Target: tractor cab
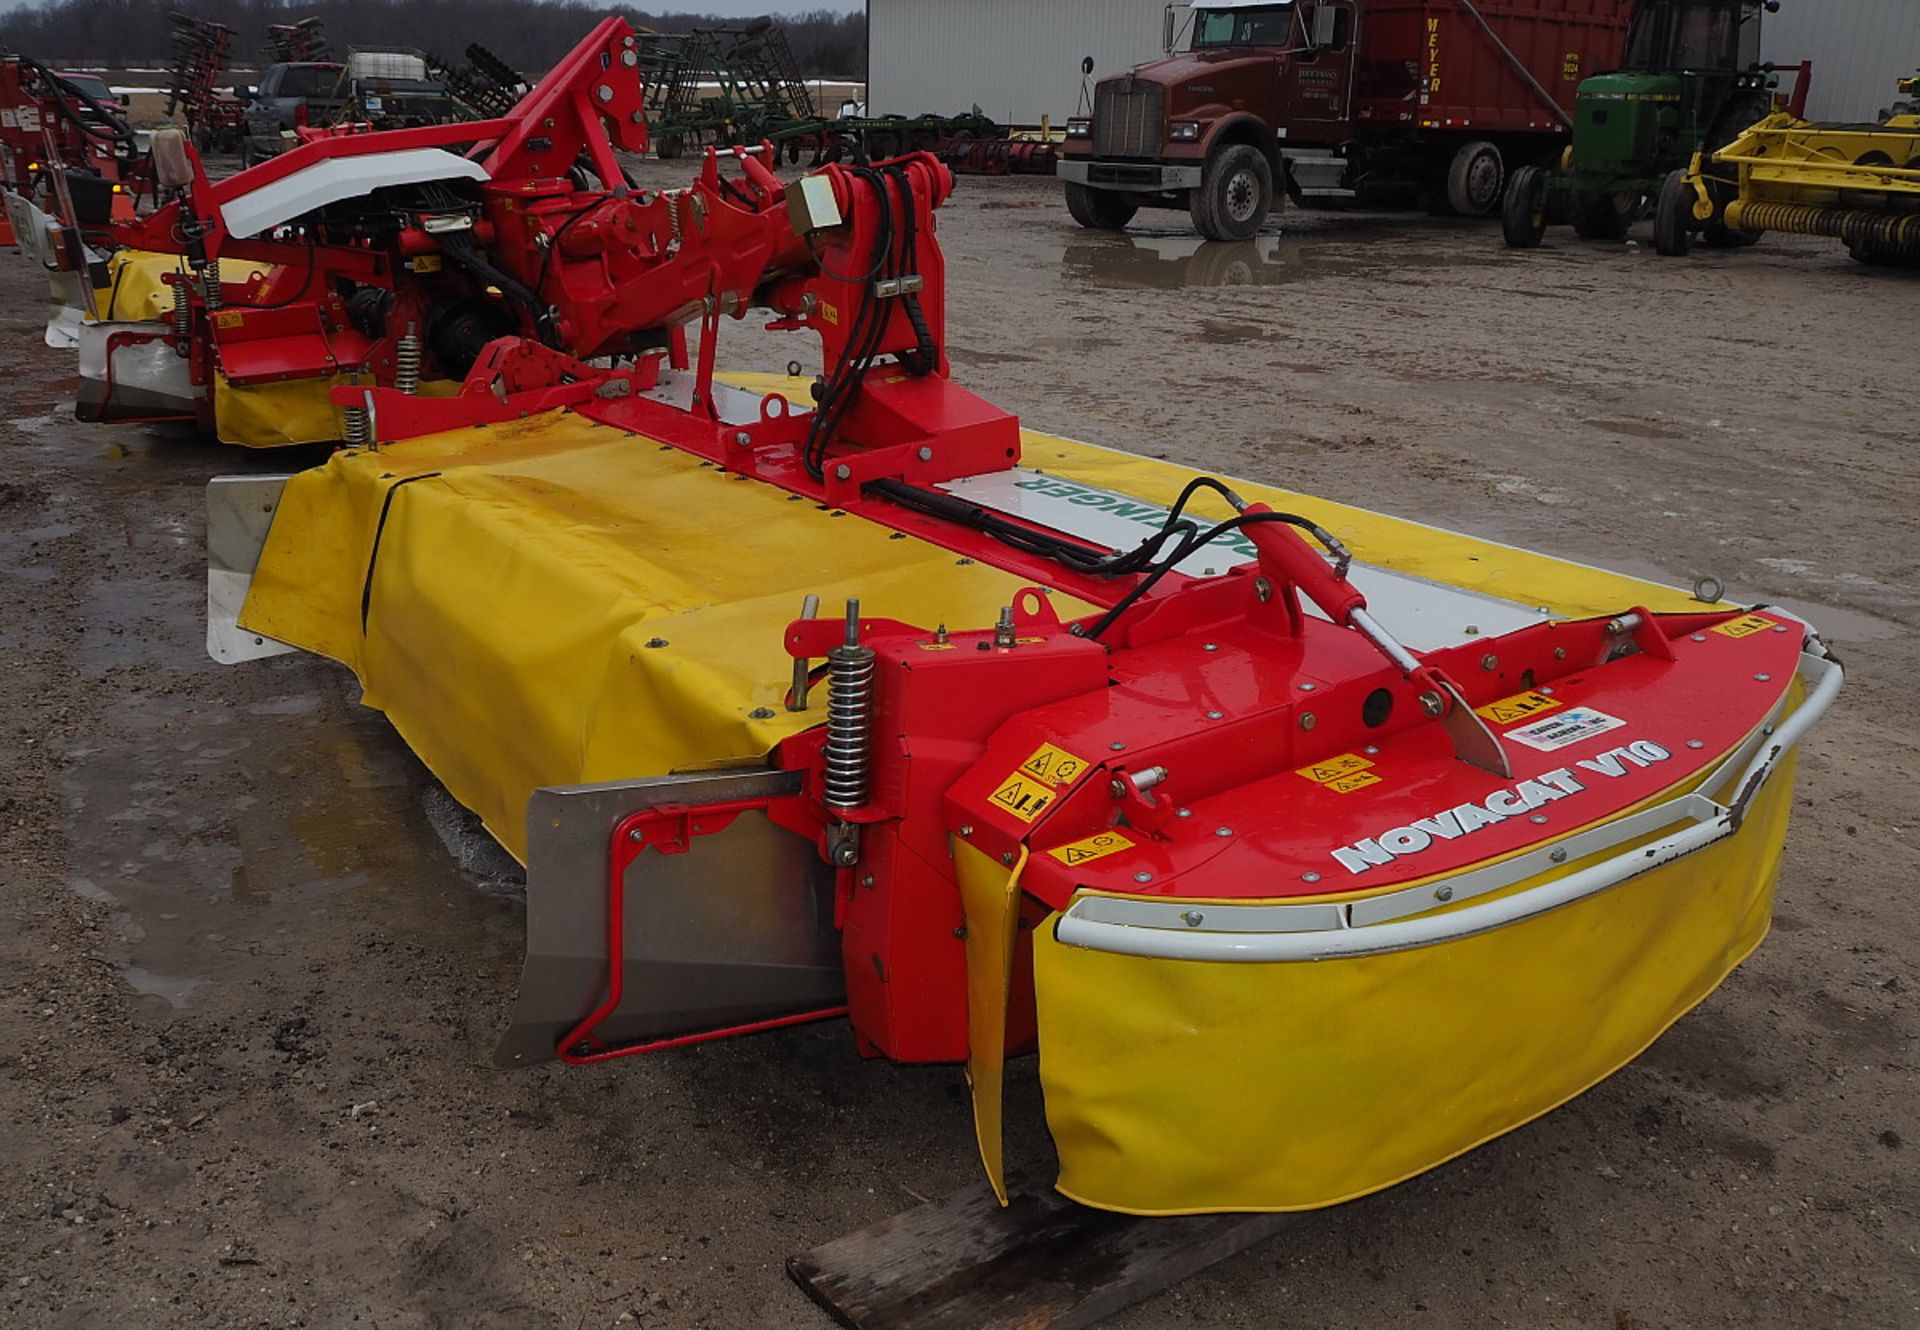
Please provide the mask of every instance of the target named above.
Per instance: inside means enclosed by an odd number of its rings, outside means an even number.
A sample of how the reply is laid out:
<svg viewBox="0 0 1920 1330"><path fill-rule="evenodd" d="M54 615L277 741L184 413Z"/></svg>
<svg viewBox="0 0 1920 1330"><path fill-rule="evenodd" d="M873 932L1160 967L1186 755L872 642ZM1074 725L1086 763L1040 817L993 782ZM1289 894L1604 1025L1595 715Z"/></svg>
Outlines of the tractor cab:
<svg viewBox="0 0 1920 1330"><path fill-rule="evenodd" d="M1573 151L1577 171L1623 175L1655 175L1703 144L1716 129L1736 131L1767 113L1766 76L1758 70L1761 0L1645 0L1634 14L1620 68L1584 80L1576 95ZM1730 112L1740 123L1723 125Z"/></svg>

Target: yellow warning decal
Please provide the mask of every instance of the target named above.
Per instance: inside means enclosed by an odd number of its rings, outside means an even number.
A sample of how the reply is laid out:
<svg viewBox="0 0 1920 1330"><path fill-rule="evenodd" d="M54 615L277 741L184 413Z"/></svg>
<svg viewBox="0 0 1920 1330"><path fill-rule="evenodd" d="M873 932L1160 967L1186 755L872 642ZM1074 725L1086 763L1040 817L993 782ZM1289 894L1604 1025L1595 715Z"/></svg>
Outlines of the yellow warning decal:
<svg viewBox="0 0 1920 1330"><path fill-rule="evenodd" d="M442 263L439 255L426 254L418 256L409 261L408 267L417 274L427 274L441 271Z"/></svg>
<svg viewBox="0 0 1920 1330"><path fill-rule="evenodd" d="M1032 823L1054 800L1056 792L1037 779L1015 773L1000 784L989 797L991 801L1024 823Z"/></svg>
<svg viewBox="0 0 1920 1330"><path fill-rule="evenodd" d="M1305 767L1297 769L1297 774L1315 783L1326 784L1365 770L1373 765L1369 759L1353 753L1346 753L1327 758Z"/></svg>
<svg viewBox="0 0 1920 1330"><path fill-rule="evenodd" d="M1050 856L1068 866L1076 866L1135 847L1135 842L1123 832L1111 829L1046 851Z"/></svg>
<svg viewBox="0 0 1920 1330"><path fill-rule="evenodd" d="M1711 631L1727 637L1737 639L1770 629L1775 626L1775 621L1757 613L1716 625Z"/></svg>
<svg viewBox="0 0 1920 1330"><path fill-rule="evenodd" d="M953 643L926 642L918 644L920 649L924 651L943 651L956 649Z"/></svg>
<svg viewBox="0 0 1920 1330"><path fill-rule="evenodd" d="M1048 785L1058 787L1070 784L1085 772L1088 764L1082 759L1052 744L1043 744L1012 774L1028 776Z"/></svg>
<svg viewBox="0 0 1920 1330"><path fill-rule="evenodd" d="M215 314L215 326L224 329L238 328L243 323L244 315L238 310L223 310Z"/></svg>
<svg viewBox="0 0 1920 1330"><path fill-rule="evenodd" d="M1496 724L1510 724L1555 708L1561 705L1557 699L1536 691L1530 691L1504 698L1476 709L1477 714Z"/></svg>
<svg viewBox="0 0 1920 1330"><path fill-rule="evenodd" d="M1381 783L1383 778L1370 771L1360 771L1325 782L1324 788L1342 794Z"/></svg>

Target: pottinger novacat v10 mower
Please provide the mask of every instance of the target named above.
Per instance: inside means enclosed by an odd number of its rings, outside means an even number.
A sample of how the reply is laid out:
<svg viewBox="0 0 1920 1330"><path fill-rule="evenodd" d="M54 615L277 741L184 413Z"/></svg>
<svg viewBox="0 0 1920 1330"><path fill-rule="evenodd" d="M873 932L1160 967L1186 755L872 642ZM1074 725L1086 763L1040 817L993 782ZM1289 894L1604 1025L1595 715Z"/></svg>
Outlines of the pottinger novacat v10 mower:
<svg viewBox="0 0 1920 1330"><path fill-rule="evenodd" d="M315 141L221 185L161 160L175 198L143 233L150 246L186 236L188 322L150 336L215 386L292 385L354 415L351 446L292 478L229 477L210 489L210 649L228 661L299 647L345 662L435 775L527 866L527 963L501 1061L588 1063L840 1015L867 1054L969 1065L982 1158L999 1188L1003 1058L1035 1049L1066 1193L1092 1205L1142 1213L1319 1207L1395 1183L1545 1112L1618 1068L1711 991L1766 933L1800 738L1839 690L1841 670L1803 623L1398 520L1033 433L949 379L935 218L951 177L925 154L778 181L754 151L710 153L691 187L655 194L624 187L612 150L642 142L629 29L612 19L506 118L487 124ZM713 368L719 320L753 307L823 343L819 378L729 378ZM240 290L206 286L204 264L234 254L276 265Z"/></svg>

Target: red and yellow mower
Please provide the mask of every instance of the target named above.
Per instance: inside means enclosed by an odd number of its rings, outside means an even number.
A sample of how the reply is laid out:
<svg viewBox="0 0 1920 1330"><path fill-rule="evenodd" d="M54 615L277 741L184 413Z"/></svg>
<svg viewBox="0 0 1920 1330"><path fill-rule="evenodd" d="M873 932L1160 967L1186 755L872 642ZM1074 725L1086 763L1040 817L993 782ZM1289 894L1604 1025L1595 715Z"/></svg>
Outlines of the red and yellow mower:
<svg viewBox="0 0 1920 1330"><path fill-rule="evenodd" d="M1714 988L1766 933L1800 737L1833 700L1842 672L1803 623L1411 523L1033 433L948 378L935 214L951 179L931 157L826 170L783 185L748 151L711 155L688 191L627 190L610 153L636 89L625 25L611 19L504 123L422 168L434 178L354 189L383 134L309 142L275 175L180 183L173 229L197 237L193 273L227 253L222 227L295 179L314 204L230 256L278 263L252 293L187 282L186 349L222 375L311 326L352 355L279 380L349 413L351 447L291 478L225 478L210 490L210 649L227 661L295 647L341 660L428 766L527 867L527 966L501 1060L592 1062L841 1015L863 1051L900 1060L968 1063L985 1166L999 1189L1002 1061L1035 1048L1065 1193L1091 1205L1139 1213L1316 1208L1390 1185L1544 1113L1622 1066ZM821 377L731 378L714 372L719 319L754 306L824 342ZM387 366L409 337L474 352L440 396ZM355 250L364 281L329 265L340 209L384 218Z"/></svg>

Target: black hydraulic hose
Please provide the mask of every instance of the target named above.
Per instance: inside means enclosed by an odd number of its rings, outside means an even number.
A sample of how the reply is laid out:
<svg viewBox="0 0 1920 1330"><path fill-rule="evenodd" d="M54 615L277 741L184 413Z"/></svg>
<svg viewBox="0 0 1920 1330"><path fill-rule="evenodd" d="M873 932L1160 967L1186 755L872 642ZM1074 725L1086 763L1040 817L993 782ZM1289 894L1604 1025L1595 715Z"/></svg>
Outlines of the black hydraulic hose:
<svg viewBox="0 0 1920 1330"><path fill-rule="evenodd" d="M85 136L96 141L119 145L129 150L124 155L130 156L135 140L134 133L126 120L113 112L82 88L29 57L21 56L18 62L44 83L61 115ZM99 117L106 132L83 119L72 107L72 102L77 100Z"/></svg>
<svg viewBox="0 0 1920 1330"><path fill-rule="evenodd" d="M1157 564L1150 573L1086 631L1085 637L1096 639L1170 571L1192 554L1222 536L1251 525L1263 523L1282 523L1306 530L1324 545L1338 549L1338 542L1315 522L1296 514L1281 512L1240 514L1186 540L1170 555Z"/></svg>

